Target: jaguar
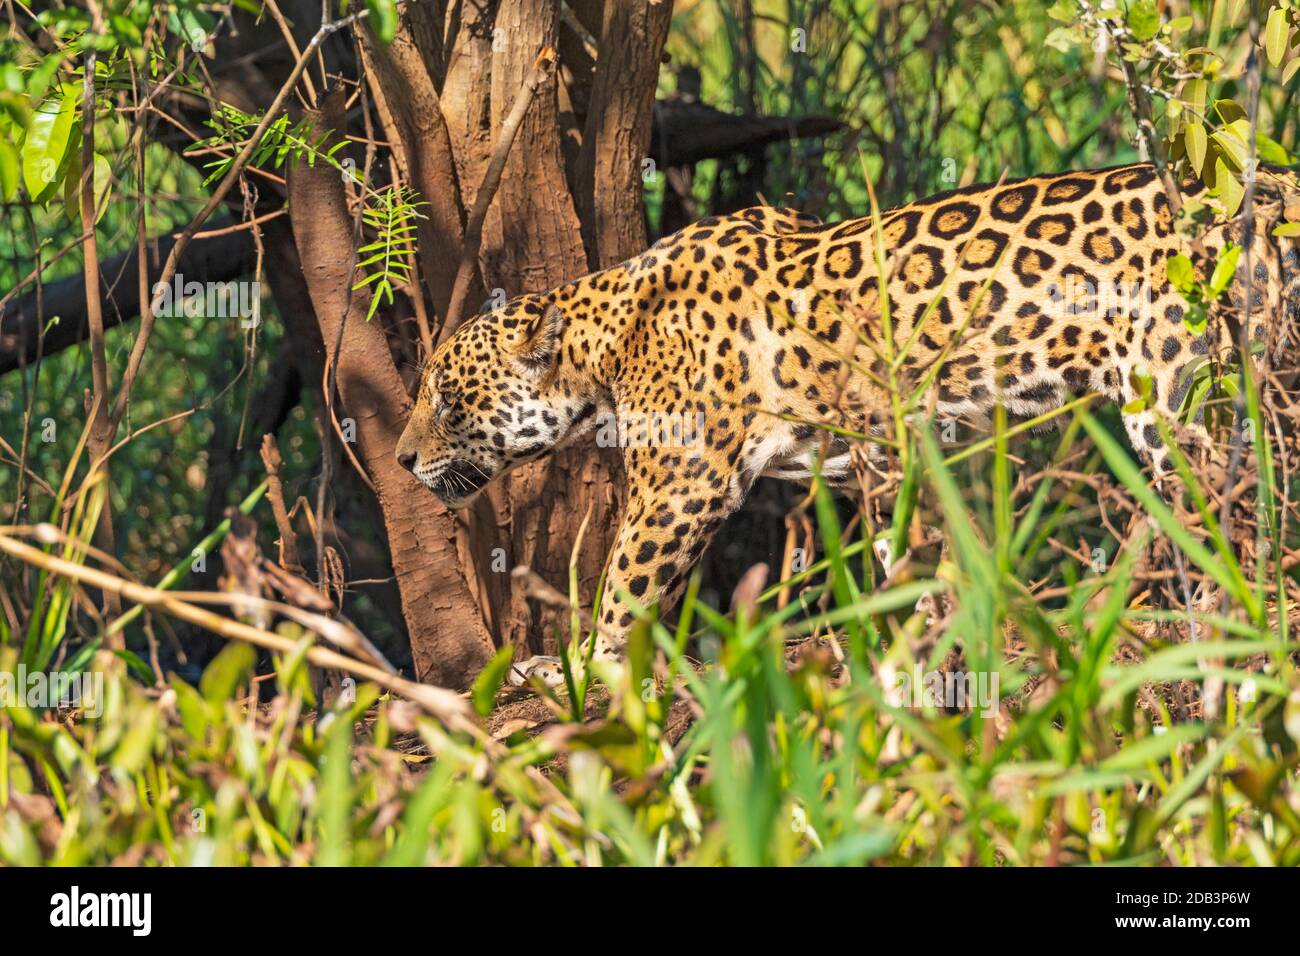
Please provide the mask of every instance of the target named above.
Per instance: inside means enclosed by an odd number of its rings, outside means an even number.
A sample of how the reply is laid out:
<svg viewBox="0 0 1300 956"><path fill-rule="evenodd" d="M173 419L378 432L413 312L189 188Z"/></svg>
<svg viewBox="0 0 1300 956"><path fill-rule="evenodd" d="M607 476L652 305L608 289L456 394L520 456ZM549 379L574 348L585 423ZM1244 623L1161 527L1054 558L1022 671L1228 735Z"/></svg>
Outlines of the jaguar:
<svg viewBox="0 0 1300 956"><path fill-rule="evenodd" d="M828 224L793 210L764 206L707 218L657 242L642 255L543 292L523 294L470 319L433 352L422 372L417 402L396 449L398 461L450 508L465 507L489 482L560 447L595 438L612 419L690 421L689 442L645 428L620 431L627 500L607 567L605 596L597 612L596 657L618 658L638 606L669 608L714 534L762 475L807 482L815 470L834 486L860 481L862 457L846 434L878 434L890 397L886 363L893 356L902 379L925 383L928 407L943 418L985 425L996 404L1022 419L1043 417L1077 395L1095 392L1121 405L1127 438L1156 481L1171 468L1162 432L1195 447L1207 438L1198 422L1178 420L1194 367L1220 348L1186 313L1187 303L1165 271L1174 256L1186 254L1206 277L1229 242L1244 241L1243 217L1220 217L1193 243L1182 237L1163 177L1148 163L966 186L872 215ZM1300 312L1300 241L1272 235L1284 209L1295 209L1295 178L1260 170L1249 261L1254 275L1249 336L1266 339L1270 326ZM556 681L556 660L539 656L521 664L520 672ZM1229 298L1243 304L1241 268ZM1195 197L1203 187L1187 183L1181 195Z"/></svg>

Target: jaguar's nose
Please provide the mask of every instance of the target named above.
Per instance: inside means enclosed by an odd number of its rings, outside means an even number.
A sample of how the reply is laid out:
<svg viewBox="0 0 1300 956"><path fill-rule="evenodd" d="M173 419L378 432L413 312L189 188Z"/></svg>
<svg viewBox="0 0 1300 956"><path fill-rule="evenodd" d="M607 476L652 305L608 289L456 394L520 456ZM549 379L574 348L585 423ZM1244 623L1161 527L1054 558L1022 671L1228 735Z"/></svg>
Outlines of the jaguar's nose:
<svg viewBox="0 0 1300 956"><path fill-rule="evenodd" d="M413 469L416 463L417 454L413 451L398 451L396 455L398 461L401 466L409 471Z"/></svg>

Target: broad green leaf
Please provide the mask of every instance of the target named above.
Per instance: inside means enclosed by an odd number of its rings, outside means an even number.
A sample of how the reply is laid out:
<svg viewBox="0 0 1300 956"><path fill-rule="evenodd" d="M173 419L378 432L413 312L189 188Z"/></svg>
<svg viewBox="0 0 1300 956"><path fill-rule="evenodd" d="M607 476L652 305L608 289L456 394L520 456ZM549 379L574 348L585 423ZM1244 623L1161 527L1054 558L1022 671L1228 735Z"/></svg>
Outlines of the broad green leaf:
<svg viewBox="0 0 1300 956"><path fill-rule="evenodd" d="M482 716L487 716L493 708L496 693L500 688L508 672L513 656L513 647L508 645L501 648L488 663L475 680L472 692L472 698L475 709Z"/></svg>
<svg viewBox="0 0 1300 956"><path fill-rule="evenodd" d="M208 726L212 723L214 711L196 689L173 674L169 680L169 685L176 693L176 709L186 733L200 742L205 738Z"/></svg>
<svg viewBox="0 0 1300 956"><path fill-rule="evenodd" d="M200 690L204 698L211 704L219 704L232 698L238 687L252 671L256 661L256 654L252 647L242 642L232 641L222 649L205 670L200 679Z"/></svg>
<svg viewBox="0 0 1300 956"><path fill-rule="evenodd" d="M1129 7L1126 23L1136 40L1143 42L1155 36L1160 27L1160 15L1154 0L1140 0Z"/></svg>
<svg viewBox="0 0 1300 956"><path fill-rule="evenodd" d="M132 718L130 726L114 751L111 761L113 768L122 774L129 775L139 771L154 749L158 725L158 708L146 705L137 710Z"/></svg>
<svg viewBox="0 0 1300 956"><path fill-rule="evenodd" d="M1289 165L1295 160L1287 149L1263 133L1256 133L1256 148L1259 159L1264 162L1279 165Z"/></svg>
<svg viewBox="0 0 1300 956"><path fill-rule="evenodd" d="M1199 122L1189 122L1185 129L1185 141L1189 161L1193 169L1199 172L1203 167L1207 146L1207 136L1203 124Z"/></svg>
<svg viewBox="0 0 1300 956"><path fill-rule="evenodd" d="M33 102L39 102L43 100L48 89L64 59L63 53L52 53L45 57L39 66L34 69L28 77L25 91L29 99Z"/></svg>
<svg viewBox="0 0 1300 956"><path fill-rule="evenodd" d="M1207 81L1203 79L1196 79L1187 82L1184 87L1182 97L1189 109L1198 120L1203 120L1208 87Z"/></svg>
<svg viewBox="0 0 1300 956"><path fill-rule="evenodd" d="M1244 170L1249 161L1248 139L1249 133L1249 123L1245 120L1237 120L1211 134L1211 140L1218 148L1219 154L1231 163L1232 169Z"/></svg>
<svg viewBox="0 0 1300 956"><path fill-rule="evenodd" d="M1272 231L1272 235L1276 237L1285 237L1289 238L1300 237L1300 222L1288 222L1278 226Z"/></svg>
<svg viewBox="0 0 1300 956"><path fill-rule="evenodd" d="M1272 9L1268 17L1264 32L1264 46L1269 63L1275 67L1280 64L1285 53L1289 31L1286 9L1280 5Z"/></svg>
<svg viewBox="0 0 1300 956"><path fill-rule="evenodd" d="M323 866L346 866L350 859L349 821L354 798L352 767L352 718L340 713L325 733L326 741L319 768L320 796L317 819L320 843L318 849L317 864Z"/></svg>
<svg viewBox="0 0 1300 956"><path fill-rule="evenodd" d="M1081 43L1081 36L1075 28L1069 27L1058 27L1051 30L1043 42L1045 46L1063 53L1069 53Z"/></svg>
<svg viewBox="0 0 1300 956"><path fill-rule="evenodd" d="M1227 166L1222 159L1216 159L1215 165L1216 173L1216 187L1227 216L1235 215L1244 196L1244 188L1238 178Z"/></svg>
<svg viewBox="0 0 1300 956"><path fill-rule="evenodd" d="M31 118L30 100L25 94L6 90L0 90L0 136L6 131L5 121L7 120L9 132L14 136L16 149L21 142Z"/></svg>
<svg viewBox="0 0 1300 956"><path fill-rule="evenodd" d="M1176 132L1183 112L1183 103L1174 97L1166 101L1166 117L1171 125L1171 132Z"/></svg>
<svg viewBox="0 0 1300 956"><path fill-rule="evenodd" d="M216 28L217 20L207 11L193 7L185 6L168 13L168 27L173 34L177 35L195 52L200 52L205 48Z"/></svg>
<svg viewBox="0 0 1300 956"><path fill-rule="evenodd" d="M120 14L113 14L108 18L114 34L116 34L116 39L124 45L138 45L142 43L142 36L138 27L130 19Z"/></svg>
<svg viewBox="0 0 1300 956"><path fill-rule="evenodd" d="M78 116L79 93L75 86L64 84L59 96L49 98L34 111L28 126L22 157L23 177L28 193L35 202L46 202L56 191L60 173L74 138L73 134Z"/></svg>
<svg viewBox="0 0 1300 956"><path fill-rule="evenodd" d="M70 221L79 225L82 221L81 197L82 182L82 171L79 158L69 163L68 171L64 178L64 199L65 211ZM112 171L110 161L99 153L94 155L94 206L96 223L101 219L107 209L106 197L111 189L112 181Z"/></svg>
<svg viewBox="0 0 1300 956"><path fill-rule="evenodd" d="M1195 286L1195 277L1193 264L1187 255L1180 253L1169 258L1166 263L1166 272L1168 280L1175 288L1184 293L1191 291Z"/></svg>
<svg viewBox="0 0 1300 956"><path fill-rule="evenodd" d="M16 64L8 61L0 65L0 89L12 93L24 93L24 87L21 73Z"/></svg>
<svg viewBox="0 0 1300 956"><path fill-rule="evenodd" d="M1230 125L1240 120L1247 119L1247 112L1241 105L1234 100L1226 98L1214 101L1214 108L1224 125Z"/></svg>
<svg viewBox="0 0 1300 956"><path fill-rule="evenodd" d="M1078 13L1077 5L1071 0L1056 0L1047 11L1047 15L1052 19L1066 23L1073 23Z"/></svg>
<svg viewBox="0 0 1300 956"><path fill-rule="evenodd" d="M1224 291L1231 282L1234 275L1241 250L1240 246L1230 244L1219 257L1209 281L1210 290L1216 297Z"/></svg>
<svg viewBox="0 0 1300 956"><path fill-rule="evenodd" d="M369 12L369 24L376 37L386 44L390 43L395 35L397 24L397 12L394 0L366 0L366 5Z"/></svg>

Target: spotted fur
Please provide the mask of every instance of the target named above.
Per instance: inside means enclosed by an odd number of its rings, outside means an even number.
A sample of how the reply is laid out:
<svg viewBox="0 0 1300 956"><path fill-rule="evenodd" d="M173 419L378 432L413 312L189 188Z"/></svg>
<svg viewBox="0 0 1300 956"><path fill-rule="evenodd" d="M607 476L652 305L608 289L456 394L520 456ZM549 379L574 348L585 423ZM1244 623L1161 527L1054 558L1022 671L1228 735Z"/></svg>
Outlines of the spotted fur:
<svg viewBox="0 0 1300 956"><path fill-rule="evenodd" d="M610 415L699 416L700 435L693 445L635 445L625 448L627 507L609 563L599 654L617 654L634 614L620 593L644 605L670 603L719 526L741 503L759 475L806 480L819 453L830 480L850 478L850 446L808 423L832 422L862 432L889 398L872 382L884 329L872 219L861 218L828 225L794 212L763 207L703 220L659 242L641 256L544 293L523 295L466 323L429 360L414 413L398 445L398 458L451 508L465 505L489 480L563 445L590 440ZM1155 422L1178 411L1187 387L1187 371L1206 356L1210 344L1183 323L1183 301L1165 278L1165 261L1185 249L1159 178L1147 164L961 188L881 214L891 324L897 344L915 341L903 370L919 377L949 349L932 386L939 416L983 422L996 402L1023 417L1047 414L1078 392L1097 391L1126 406L1125 425L1133 446L1157 474L1169 465ZM1252 257L1258 274L1255 335L1300 302L1296 241L1271 238L1268 221L1259 223ZM1149 304L1101 311L1089 290L1131 288L1137 282L1152 290ZM1206 270L1226 239L1240 235L1239 222L1215 227L1204 240ZM1150 375L1149 405L1137 410L1137 382Z"/></svg>

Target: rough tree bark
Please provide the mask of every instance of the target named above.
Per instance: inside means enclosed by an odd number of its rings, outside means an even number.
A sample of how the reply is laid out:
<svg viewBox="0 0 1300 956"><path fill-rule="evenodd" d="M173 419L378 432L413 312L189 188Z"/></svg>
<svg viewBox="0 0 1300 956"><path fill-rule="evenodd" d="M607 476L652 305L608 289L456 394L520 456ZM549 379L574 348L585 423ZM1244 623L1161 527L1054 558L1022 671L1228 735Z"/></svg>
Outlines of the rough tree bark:
<svg viewBox="0 0 1300 956"><path fill-rule="evenodd" d="M444 197L459 195L462 212L472 206L496 135L540 49L558 45L559 7L557 0L478 0L452 6L445 33L435 38L427 13L404 12L392 47L385 51L367 39L363 53L373 68L368 78L394 150L422 193L434 186L420 183L415 162L437 169L444 180L454 170L454 189L443 189ZM526 564L560 587L567 578L574 536L589 506L597 517L577 561L584 599L591 600L609 548L618 506L617 459L592 448L565 453L521 471L491 489L474 507L458 517L458 551L468 587L498 642L531 651L548 650L544 623L507 573L513 565ZM564 154L556 82L553 76L537 93L514 143L502 184L490 208L479 258L484 288L507 295L547 289L587 272L589 260ZM640 209L640 160L648 144L654 82L651 74L643 116L610 117L602 126L614 131L625 121L642 143L632 169L636 189L624 205ZM421 265L431 258L454 265L460 251L446 232L430 241L422 234ZM412 633L412 655L423 678L437 652ZM444 302L429 288L437 321L445 321ZM425 117L418 123L411 120L413 92ZM608 108L624 110L621 101ZM658 63L659 47L650 57Z"/></svg>
<svg viewBox="0 0 1300 956"><path fill-rule="evenodd" d="M367 30L359 30L364 60L387 133L393 145L394 158L405 181L420 193L423 217L417 221L420 269L435 312L444 316L455 277L458 258L446 252L459 248L462 240L463 216L449 130L433 82L411 30L403 29L386 48Z"/></svg>
<svg viewBox="0 0 1300 956"><path fill-rule="evenodd" d="M516 139L496 202L500 211L501 234L487 238L486 284L513 294L550 288L587 272L587 256L575 202L569 191L562 152L556 81L552 79L540 90ZM595 517L577 560L579 588L583 601L591 602L612 543L620 506L619 456L594 445L564 451L512 475L507 489L494 497L500 515L507 520L510 534L508 550L512 565L527 565L549 582L562 587L567 578L575 534L589 507ZM505 38L505 48L497 52L492 75L491 126L498 129L540 47L558 45L558 5L547 0L508 0L498 11L495 36ZM517 647L550 651L543 618L518 587L509 592L508 616L501 623L502 638ZM640 202L640 181L635 201Z"/></svg>
<svg viewBox="0 0 1300 956"><path fill-rule="evenodd" d="M671 0L647 0L643 2L610 3L605 6L599 52L578 166L579 209L593 269L616 264L642 251L646 244L641 177L650 142L654 99L661 53L667 38L672 12Z"/></svg>

